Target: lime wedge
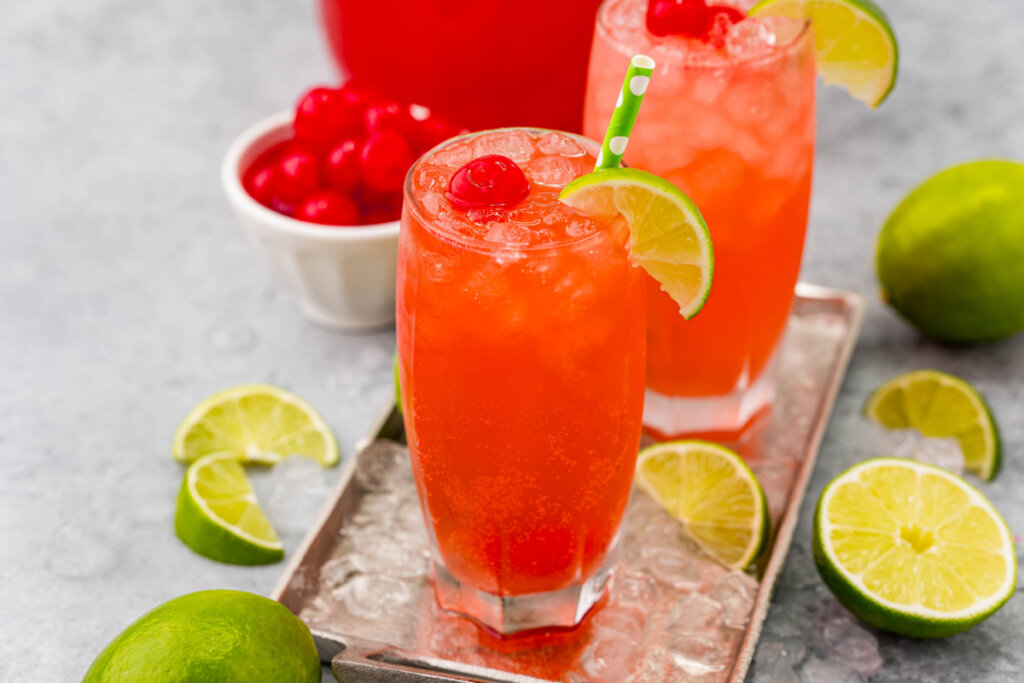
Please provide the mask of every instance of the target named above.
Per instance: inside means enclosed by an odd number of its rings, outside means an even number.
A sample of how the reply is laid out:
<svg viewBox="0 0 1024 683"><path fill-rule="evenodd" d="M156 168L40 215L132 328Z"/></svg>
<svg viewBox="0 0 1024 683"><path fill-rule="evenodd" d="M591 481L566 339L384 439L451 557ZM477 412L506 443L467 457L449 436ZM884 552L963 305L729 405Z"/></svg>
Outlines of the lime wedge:
<svg viewBox="0 0 1024 683"><path fill-rule="evenodd" d="M814 33L818 72L826 84L837 85L847 90L850 95L871 107L877 107L888 95L894 86L898 68L898 49L895 35L884 12L870 0L761 0L748 12L752 16L780 16L811 19Z"/></svg>
<svg viewBox="0 0 1024 683"><path fill-rule="evenodd" d="M579 177L564 188L558 199L583 212L609 222L623 217L629 228L629 251L632 259L654 278L680 307L680 312L688 320L701 311L710 291L714 262L712 245L707 226L696 205L683 193L667 180L638 169L624 168L601 169Z"/></svg>
<svg viewBox="0 0 1024 683"><path fill-rule="evenodd" d="M179 493L175 521L175 530L180 539L199 554L221 562L246 565L266 564L280 560L284 554L283 547L270 523L260 508L251 485L240 462L230 452L204 456L190 465Z"/></svg>
<svg viewBox="0 0 1024 683"><path fill-rule="evenodd" d="M211 453L229 454L236 459L273 465L290 455L300 455L313 458L326 467L336 464L339 458L336 442L330 428L312 407L294 394L270 385L249 384L222 391L206 399L193 409L177 429L173 447L174 458L188 463Z"/></svg>
<svg viewBox="0 0 1024 683"><path fill-rule="evenodd" d="M966 630L994 613L1014 592L1017 569L1013 542L1005 522L993 506L976 490L954 474L933 466L900 458L879 458L857 464L829 483L819 499L815 515L813 535L814 559L822 579L842 604L866 623L890 632L918 638L944 637Z"/></svg>
<svg viewBox="0 0 1024 683"><path fill-rule="evenodd" d="M766 548L769 535L769 517L764 494L755 476L739 455L724 447L706 441L688 440L658 444L642 450L639 455L636 472L636 483L674 516L684 523L686 530L699 545L724 564L737 568L748 568L754 564Z"/></svg>
<svg viewBox="0 0 1024 683"><path fill-rule="evenodd" d="M925 437L952 437L957 439L964 456L966 469L986 480L994 479L1000 465L1000 441L997 426L986 403L976 389L960 378L934 370L917 370L891 379L876 390L865 404L865 413L872 420L889 429L916 429Z"/></svg>

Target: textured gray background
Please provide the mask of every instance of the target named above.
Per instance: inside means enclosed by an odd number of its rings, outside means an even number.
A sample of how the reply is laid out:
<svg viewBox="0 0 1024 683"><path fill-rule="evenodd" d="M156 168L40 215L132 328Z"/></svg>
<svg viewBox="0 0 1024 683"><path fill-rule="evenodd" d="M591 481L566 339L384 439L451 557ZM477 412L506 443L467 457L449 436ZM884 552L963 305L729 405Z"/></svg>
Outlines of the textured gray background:
<svg viewBox="0 0 1024 683"><path fill-rule="evenodd" d="M5 0L0 15L0 449L0 681L77 680L103 645L143 611L182 593L218 586L268 593L284 567L245 568L216 564L193 554L172 535L173 501L182 470L168 455L173 428L199 398L235 383L264 380L292 388L323 409L347 456L389 399L393 332L335 335L305 322L236 230L217 181L219 159L232 137L256 119L289 106L304 86L333 76L311 0L284 2L169 0L92 0L86 3ZM865 293L870 301L864 331L827 434L799 529L768 623L813 640L829 607L809 559L810 513L820 488L844 467L873 453L857 412L867 394L887 376L928 365L959 373L977 384L991 401L1004 432L1006 465L998 480L983 487L1018 535L1023 532L1024 336L978 349L953 350L925 341L877 302L872 265L873 243L881 222L905 191L943 165L987 155L1024 159L1024 18L1014 0L971 3L889 0L885 3L900 39L903 67L892 99L874 113L833 90L820 89L819 142L812 216L804 268L805 280ZM914 642L878 634L885 666L873 681L1012 681L1024 671L1024 602L1019 597L981 627L942 642ZM857 680L828 666L804 671L804 679ZM287 548L296 548L301 532L283 533ZM332 469L322 474L324 485L338 476Z"/></svg>

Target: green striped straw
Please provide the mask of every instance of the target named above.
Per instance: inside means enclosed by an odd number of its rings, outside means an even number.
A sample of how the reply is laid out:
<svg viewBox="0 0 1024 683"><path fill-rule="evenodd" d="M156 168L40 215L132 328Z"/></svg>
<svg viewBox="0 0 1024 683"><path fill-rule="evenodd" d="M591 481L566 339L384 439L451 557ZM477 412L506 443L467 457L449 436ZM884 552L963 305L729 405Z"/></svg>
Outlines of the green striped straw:
<svg viewBox="0 0 1024 683"><path fill-rule="evenodd" d="M654 60L644 55L637 55L632 58L620 91L596 164L595 170L619 167L641 104L655 66Z"/></svg>

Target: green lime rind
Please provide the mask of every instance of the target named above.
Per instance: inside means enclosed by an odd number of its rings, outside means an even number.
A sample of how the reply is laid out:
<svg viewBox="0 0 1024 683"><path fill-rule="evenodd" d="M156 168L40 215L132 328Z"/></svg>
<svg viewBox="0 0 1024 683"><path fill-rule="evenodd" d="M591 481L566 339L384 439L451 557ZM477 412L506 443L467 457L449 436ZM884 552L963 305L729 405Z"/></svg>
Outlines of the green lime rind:
<svg viewBox="0 0 1024 683"><path fill-rule="evenodd" d="M703 308L710 293L714 272L714 251L708 227L698 207L688 196L666 179L635 168L598 169L567 184L558 197L562 202L605 221L612 222L620 216L626 219L630 232L628 246L631 258L654 278L680 307L680 314L688 320ZM700 277L696 286L688 286L689 270L697 267ZM651 222L651 215L657 215L662 221ZM642 195L647 200L640 202L636 195Z"/></svg>
<svg viewBox="0 0 1024 683"><path fill-rule="evenodd" d="M890 73L891 75L888 86L874 102L869 104L873 109L879 107L888 97L895 87L898 75L900 58L897 38L889 20L882 8L870 0L848 0L855 6L876 21L886 34L892 46L892 61Z"/></svg>
<svg viewBox="0 0 1024 683"><path fill-rule="evenodd" d="M899 65L899 54L897 38L888 17L882 8L871 0L839 0L847 3L871 18L884 32L888 38L892 50L891 54L892 58L888 86L873 102L864 102L875 109L883 103L893 90L897 80ZM761 0L766 2L771 0Z"/></svg>
<svg viewBox="0 0 1024 683"><path fill-rule="evenodd" d="M188 469L178 495L175 519L175 531L180 540L197 553L210 559L225 563L250 566L268 564L280 561L284 556L284 548L263 516L249 486L249 494L253 496L251 516L260 516L269 530L270 538L258 538L246 533L241 529L225 522L202 501L195 488L195 473L211 462L224 459L241 470L241 465L230 456L214 454L195 461ZM241 476L248 482L243 470Z"/></svg>
<svg viewBox="0 0 1024 683"><path fill-rule="evenodd" d="M760 542L744 569L753 570L756 566L765 556L769 548L771 537L771 517L767 502L767 498L764 493L762 487L761 492L761 508L762 522L760 534ZM755 480L760 484L755 475Z"/></svg>
<svg viewBox="0 0 1024 683"><path fill-rule="evenodd" d="M863 412L868 418L887 429L915 429L925 437L936 438L953 437L959 440L965 459L965 469L986 481L994 479L1002 466L1002 444L999 428L989 405L982 395L965 380L945 372L931 369L923 369L905 373L891 379L876 389L864 404ZM923 411L907 405L907 389L914 383L930 383L958 391L973 409L973 414L968 418L974 421L968 425L961 415L959 421L944 413L932 417L931 412L937 412L942 406L934 406L934 394L930 395L931 404Z"/></svg>
<svg viewBox="0 0 1024 683"><path fill-rule="evenodd" d="M123 683L141 681L148 683L180 683L184 681L215 681L222 683L320 683L322 674L321 662L310 629L280 603L255 594L229 590L210 590L183 595L154 608L129 625L99 653L84 676L83 683Z"/></svg>
<svg viewBox="0 0 1024 683"><path fill-rule="evenodd" d="M399 414L403 414L403 410L401 392L401 384L399 370L399 360L397 350L394 359L394 383L396 408Z"/></svg>
<svg viewBox="0 0 1024 683"><path fill-rule="evenodd" d="M770 16L777 15L813 19L815 14L819 14L822 8L843 8L859 16L854 26L862 19L877 27L888 50L888 58L885 62L884 71L878 69L882 77L876 79L881 87L867 88L858 88L849 75L858 73L858 68L837 69L838 64L829 58L831 53L842 41L842 35L830 35L826 29L834 27L834 23L821 21L814 24L818 70L827 83L841 86L852 96L872 108L878 107L889 95L895 86L899 65L899 53L896 35L886 14L879 6L870 0L761 0L747 13L751 16ZM854 58L863 57L863 46L858 46L848 55Z"/></svg>
<svg viewBox="0 0 1024 683"><path fill-rule="evenodd" d="M925 463L913 462L911 466L931 470L956 481L983 501L1005 535L1010 552L1005 555L1010 564L1009 570L1010 582L1000 596L984 609L958 617L937 617L911 613L888 605L878 597L860 588L839 568L837 559L827 550L823 541L823 509L830 491L836 487L849 475L862 468L880 464L892 464L908 466L909 461L900 458L882 457L863 461L849 468L835 478L825 487L815 507L812 537L812 553L817 570L823 581L839 602L864 623L884 631L913 638L928 639L942 638L966 631L986 619L1002 607L1013 594L1016 587L1017 563L1011 535L1007 524L987 499L970 484L941 468Z"/></svg>
<svg viewBox="0 0 1024 683"><path fill-rule="evenodd" d="M759 541L750 554L743 565L737 568L749 571L754 570L765 556L769 547L771 538L771 517L767 502L767 498L756 476L750 468L744 463L757 485L757 491L760 497L761 523L758 535Z"/></svg>
<svg viewBox="0 0 1024 683"><path fill-rule="evenodd" d="M968 344L1000 340L1024 330L1024 207L1024 164L1009 160L987 159L956 165L937 173L912 190L891 213L878 236L875 259L883 300L921 333L947 343Z"/></svg>
<svg viewBox="0 0 1024 683"><path fill-rule="evenodd" d="M770 540L771 520L766 497L757 477L744 460L735 452L716 443L697 439L691 439L655 444L642 449L638 457L636 484L682 523L689 536L703 549L724 564L736 569L748 570L755 568L768 549ZM645 460L665 451L680 457L682 452L698 449L713 453L730 464L748 485L748 489L755 498L756 518L753 523L757 528L752 534L752 543L746 548L742 557L732 560L720 557L713 546L692 528L692 520L687 519L679 510L673 509L670 501L666 501L658 486L648 478L643 466Z"/></svg>

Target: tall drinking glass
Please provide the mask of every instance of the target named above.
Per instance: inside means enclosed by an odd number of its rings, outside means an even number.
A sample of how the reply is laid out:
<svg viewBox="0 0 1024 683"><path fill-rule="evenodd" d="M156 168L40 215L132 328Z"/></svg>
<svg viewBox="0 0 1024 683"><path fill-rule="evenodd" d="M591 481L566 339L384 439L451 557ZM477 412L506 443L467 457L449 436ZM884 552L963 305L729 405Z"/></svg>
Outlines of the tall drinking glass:
<svg viewBox="0 0 1024 683"><path fill-rule="evenodd" d="M808 213L814 146L814 48L809 24L796 20L747 18L733 26L718 44L677 36L655 37L645 25L646 0L607 0L600 8L592 51L585 108L584 133L599 136L610 115L621 74L632 54L647 53L658 63L625 156L628 164L666 177L696 201L708 224L715 247L714 283L705 308L692 321L684 321L673 301L648 278L648 371L644 422L646 429L661 438L699 432L732 439L770 405L774 393L770 366L790 309L801 260Z"/></svg>
<svg viewBox="0 0 1024 683"><path fill-rule="evenodd" d="M319 0L330 47L342 71L355 78L365 80L396 98L421 103L446 114L457 122L475 130L500 126L529 125L580 131L588 54L599 0L405 0L399 3L370 0Z"/></svg>
<svg viewBox="0 0 1024 683"><path fill-rule="evenodd" d="M414 473L433 548L433 575L438 603L502 634L544 627L572 627L603 594L620 525L629 494L641 431L645 362L645 310L643 273L630 264L621 234L557 201L558 192L574 178L593 169L597 145L569 134L532 129L504 129L455 138L428 153L411 168L406 184L399 249L397 311L397 331L404 416ZM530 184L529 195L515 206L461 210L443 194L453 172L471 159L491 154L508 156L522 168Z"/></svg>

